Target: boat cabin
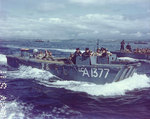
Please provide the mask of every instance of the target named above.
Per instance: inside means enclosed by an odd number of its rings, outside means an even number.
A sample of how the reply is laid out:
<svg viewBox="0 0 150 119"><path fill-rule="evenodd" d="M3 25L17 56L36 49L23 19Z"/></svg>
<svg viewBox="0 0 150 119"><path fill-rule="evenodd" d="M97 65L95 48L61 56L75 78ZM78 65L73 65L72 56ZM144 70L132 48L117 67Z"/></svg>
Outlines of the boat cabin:
<svg viewBox="0 0 150 119"><path fill-rule="evenodd" d="M77 56L76 59L76 63L74 64L79 65L89 65L104 64L109 64L117 60L117 58L116 54L112 54L111 56L101 57L103 56L94 56L86 57L86 58L82 56Z"/></svg>

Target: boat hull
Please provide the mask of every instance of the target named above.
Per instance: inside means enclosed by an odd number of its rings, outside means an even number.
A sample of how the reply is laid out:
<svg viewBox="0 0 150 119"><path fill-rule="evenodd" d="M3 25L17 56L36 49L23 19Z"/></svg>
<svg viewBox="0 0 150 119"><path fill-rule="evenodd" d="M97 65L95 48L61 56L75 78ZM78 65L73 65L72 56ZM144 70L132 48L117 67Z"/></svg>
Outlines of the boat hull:
<svg viewBox="0 0 150 119"><path fill-rule="evenodd" d="M143 54L129 53L117 51L112 51L112 53L117 55L117 57L128 57L137 59L141 59L150 60L150 54Z"/></svg>
<svg viewBox="0 0 150 119"><path fill-rule="evenodd" d="M69 80L80 81L96 83L97 84L101 84L110 83L122 80L131 76L132 76L136 69L137 65L136 63L128 65L122 64L107 64L89 65L79 65L69 64L65 64L62 62L50 61L34 59L25 58L12 56L7 56L7 62L9 66L16 67L16 68L20 66L21 65L29 66L40 69L46 70L50 72L54 75L64 80Z"/></svg>

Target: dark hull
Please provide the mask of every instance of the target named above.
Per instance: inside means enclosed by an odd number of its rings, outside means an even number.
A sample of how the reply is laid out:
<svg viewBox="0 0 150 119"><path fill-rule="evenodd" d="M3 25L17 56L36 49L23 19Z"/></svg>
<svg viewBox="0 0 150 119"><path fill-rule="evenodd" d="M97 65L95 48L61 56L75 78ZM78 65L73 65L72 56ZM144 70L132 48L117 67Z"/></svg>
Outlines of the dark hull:
<svg viewBox="0 0 150 119"><path fill-rule="evenodd" d="M112 53L117 55L117 57L129 57L137 59L141 59L150 60L150 53L149 55L147 54L141 54L129 53L117 51L112 51Z"/></svg>
<svg viewBox="0 0 150 119"><path fill-rule="evenodd" d="M92 82L97 84L101 84L110 83L122 80L131 76L132 76L135 71L135 69L137 66L137 64L132 64L128 65L122 64L108 64L90 65L79 65L69 64L65 64L62 62L51 61L32 59L26 59L21 57L7 56L7 64L13 67L19 67L19 65L23 65L30 66L41 69L49 71L56 76L64 80L70 80L79 81Z"/></svg>

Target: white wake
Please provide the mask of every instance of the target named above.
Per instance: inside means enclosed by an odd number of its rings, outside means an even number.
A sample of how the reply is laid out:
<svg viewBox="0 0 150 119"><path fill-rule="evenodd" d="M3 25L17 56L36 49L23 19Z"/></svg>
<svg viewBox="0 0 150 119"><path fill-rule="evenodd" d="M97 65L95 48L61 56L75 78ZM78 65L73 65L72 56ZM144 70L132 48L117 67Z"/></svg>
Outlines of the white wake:
<svg viewBox="0 0 150 119"><path fill-rule="evenodd" d="M4 64L3 65L7 64L7 60L6 55L2 54L0 54L0 64Z"/></svg>
<svg viewBox="0 0 150 119"><path fill-rule="evenodd" d="M64 81L48 82L40 82L40 84L42 84L48 87L50 87L65 88L65 89L74 91L79 92L84 92L90 95L97 96L112 96L121 95L125 95L127 91L131 91L135 89L138 89L150 87L150 79L145 75L139 75L135 73L132 77L129 78L118 82L114 82L109 84L100 85L98 84L89 83L85 82L73 81Z"/></svg>
<svg viewBox="0 0 150 119"><path fill-rule="evenodd" d="M49 72L44 70L43 70L35 68L33 68L30 66L26 67L28 66L20 66L18 70L12 71L8 71L7 73L7 77L15 79L13 78L18 78L29 79L27 78L33 79L37 78L38 79L48 79L54 76Z"/></svg>
<svg viewBox="0 0 150 119"><path fill-rule="evenodd" d="M63 88L77 92L84 92L90 95L97 96L109 96L124 95L127 93L125 92L136 90L134 89L139 89L146 88L150 87L150 78L145 75L141 75L134 73L134 75L133 76L121 81L102 85L98 84L91 83L78 81L68 81L58 80L54 82L49 82L48 78L49 79L55 77L50 72L42 70L35 68L24 66L19 67L19 70L14 71L10 71L7 73L9 77L14 78L32 79L38 80L39 84L43 85L47 87Z"/></svg>

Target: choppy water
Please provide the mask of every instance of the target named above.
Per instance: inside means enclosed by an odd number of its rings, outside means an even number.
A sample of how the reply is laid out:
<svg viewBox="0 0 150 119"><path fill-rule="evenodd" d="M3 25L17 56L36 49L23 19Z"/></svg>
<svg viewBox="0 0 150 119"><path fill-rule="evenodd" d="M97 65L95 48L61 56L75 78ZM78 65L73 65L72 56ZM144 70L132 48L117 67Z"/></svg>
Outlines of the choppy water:
<svg viewBox="0 0 150 119"><path fill-rule="evenodd" d="M26 48L51 49L55 57L56 56L69 56L69 52L73 52L76 47L80 47L83 51L85 47L89 47L94 50L95 42L89 41L91 42L73 42L69 41L55 42L43 42L39 43L32 41L4 41L0 43L0 70L4 72L0 76L6 76L6 78L1 78L0 81L1 85L3 83L7 84L7 87L1 86L0 91L0 98L1 102L0 109L0 119L150 119L150 77L145 74L140 74L136 73L131 77L122 81L113 83L112 84L98 85L91 83L82 82L76 81L63 81L57 80L57 78L49 72L25 66L21 66L17 69L7 66L6 54L18 53L19 49L23 47ZM119 48L116 42L101 42L101 46L106 47L111 50L115 50ZM147 70L146 74L150 74L150 70ZM149 43L148 46L142 46L145 47L149 47Z"/></svg>

